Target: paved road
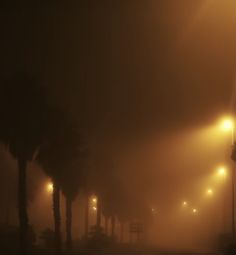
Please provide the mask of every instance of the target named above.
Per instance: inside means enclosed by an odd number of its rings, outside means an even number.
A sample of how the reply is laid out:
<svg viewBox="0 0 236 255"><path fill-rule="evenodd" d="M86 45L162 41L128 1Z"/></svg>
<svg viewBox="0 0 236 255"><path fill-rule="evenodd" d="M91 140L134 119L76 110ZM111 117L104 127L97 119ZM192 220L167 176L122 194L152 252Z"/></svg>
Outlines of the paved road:
<svg viewBox="0 0 236 255"><path fill-rule="evenodd" d="M198 250L192 251L158 251L154 250L150 251L151 250L147 251L142 250L144 251L139 250L141 251L136 251L122 252L121 255L221 255L220 253L208 251L202 251Z"/></svg>
<svg viewBox="0 0 236 255"><path fill-rule="evenodd" d="M121 248L116 247L118 248L114 250L114 249L104 252L99 253L99 255L221 255L220 253L211 251L195 250L162 250L155 248L151 248L125 247ZM89 255L98 255L97 251L93 252L95 253L89 253Z"/></svg>

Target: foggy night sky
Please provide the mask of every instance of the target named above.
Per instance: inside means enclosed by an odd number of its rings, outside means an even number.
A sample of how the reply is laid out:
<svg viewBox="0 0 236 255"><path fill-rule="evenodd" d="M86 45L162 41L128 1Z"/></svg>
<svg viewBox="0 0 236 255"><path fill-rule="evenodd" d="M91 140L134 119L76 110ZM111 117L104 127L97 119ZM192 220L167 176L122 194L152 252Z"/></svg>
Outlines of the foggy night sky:
<svg viewBox="0 0 236 255"><path fill-rule="evenodd" d="M164 193L173 204L177 189L180 200L186 189L190 192L195 189L192 181L196 175L200 183L205 170L224 159L222 152L223 142L208 141L201 134L201 130L213 124L220 115L234 110L234 92L236 61L236 2L232 0L177 0L129 0L111 1L43 1L37 7L33 6L14 8L6 6L0 8L0 27L1 31L0 50L0 75L10 75L19 70L41 77L44 84L49 88L53 102L70 111L79 121L79 125L94 148L112 151L121 169L120 173L125 182L127 176L134 176L133 191L140 195L165 204ZM188 155L187 151L192 151L194 155ZM206 142L211 143L203 148Z"/></svg>

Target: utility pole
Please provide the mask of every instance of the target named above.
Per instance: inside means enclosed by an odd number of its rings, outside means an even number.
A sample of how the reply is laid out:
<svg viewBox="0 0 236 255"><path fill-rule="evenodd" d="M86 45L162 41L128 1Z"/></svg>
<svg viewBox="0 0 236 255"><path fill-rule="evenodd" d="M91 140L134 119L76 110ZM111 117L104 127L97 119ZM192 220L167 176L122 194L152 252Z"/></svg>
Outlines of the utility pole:
<svg viewBox="0 0 236 255"><path fill-rule="evenodd" d="M235 241L235 171L232 167L232 236L234 243ZM236 161L236 142L234 142L232 151L231 158L235 163Z"/></svg>

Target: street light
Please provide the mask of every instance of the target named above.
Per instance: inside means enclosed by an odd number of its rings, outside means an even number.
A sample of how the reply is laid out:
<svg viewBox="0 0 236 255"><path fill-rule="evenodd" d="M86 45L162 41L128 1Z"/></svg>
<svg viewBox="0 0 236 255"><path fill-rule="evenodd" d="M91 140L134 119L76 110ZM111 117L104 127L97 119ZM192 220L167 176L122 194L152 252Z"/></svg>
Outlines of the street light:
<svg viewBox="0 0 236 255"><path fill-rule="evenodd" d="M206 193L208 196L212 196L213 194L213 190L210 188L208 188L206 192Z"/></svg>
<svg viewBox="0 0 236 255"><path fill-rule="evenodd" d="M234 146L235 146L234 137L235 122L233 118L229 117L226 117L222 119L221 124L221 128L225 131L231 132L231 145ZM232 232L233 240L235 241L235 205L235 193L234 195L235 185L234 181L235 177L235 172L233 168L232 169L232 205ZM236 158L233 157L234 151L235 148L233 150L232 157L231 155L232 160L236 162Z"/></svg>
<svg viewBox="0 0 236 255"><path fill-rule="evenodd" d="M154 208L151 209L153 215L156 215L157 214L157 210Z"/></svg>
<svg viewBox="0 0 236 255"><path fill-rule="evenodd" d="M234 184L235 176L235 172L233 168L232 169L232 227L233 241L235 241L235 210L234 212L235 208L235 193L234 195L235 187L235 182ZM236 142L235 141L233 147L232 151L231 158L235 163L236 161Z"/></svg>
<svg viewBox="0 0 236 255"><path fill-rule="evenodd" d="M183 201L182 205L183 207L187 207L188 206L188 202L187 201Z"/></svg>
<svg viewBox="0 0 236 255"><path fill-rule="evenodd" d="M94 197L92 200L92 201L95 205L97 202L97 198Z"/></svg>
<svg viewBox="0 0 236 255"><path fill-rule="evenodd" d="M219 167L217 170L217 175L220 177L225 177L227 173L226 168L224 167Z"/></svg>
<svg viewBox="0 0 236 255"><path fill-rule="evenodd" d="M46 186L48 192L51 193L53 192L53 187L54 189L53 184L52 182L51 182L47 184L47 188Z"/></svg>
<svg viewBox="0 0 236 255"><path fill-rule="evenodd" d="M222 120L221 125L223 130L225 131L229 131L233 129L234 123L233 125L233 120L230 118L226 118Z"/></svg>
<svg viewBox="0 0 236 255"><path fill-rule="evenodd" d="M199 211L195 208L194 209L193 207L192 212L195 216L198 212Z"/></svg>
<svg viewBox="0 0 236 255"><path fill-rule="evenodd" d="M233 118L229 117L225 117L221 119L220 124L221 129L225 132L231 132L231 140L232 138L231 142L233 146L234 140L234 126L235 126Z"/></svg>

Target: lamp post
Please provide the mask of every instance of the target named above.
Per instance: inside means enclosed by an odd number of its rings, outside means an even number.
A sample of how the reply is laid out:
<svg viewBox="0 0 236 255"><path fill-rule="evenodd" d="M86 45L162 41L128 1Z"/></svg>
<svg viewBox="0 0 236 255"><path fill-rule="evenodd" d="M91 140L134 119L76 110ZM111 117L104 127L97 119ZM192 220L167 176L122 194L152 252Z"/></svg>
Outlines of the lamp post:
<svg viewBox="0 0 236 255"><path fill-rule="evenodd" d="M234 122L232 118L225 118L222 122L222 124L221 125L224 131L230 131L231 133L231 144L233 148L231 158L235 163L236 161L236 145L234 137ZM235 172L233 168L232 169L232 175L231 179L232 183L232 236L234 242L235 240Z"/></svg>
<svg viewBox="0 0 236 255"><path fill-rule="evenodd" d="M234 182L235 178L235 172L232 168L232 232L234 242L235 240L235 211L234 213L235 207L235 180ZM231 158L235 163L236 161L236 142L234 142Z"/></svg>
<svg viewBox="0 0 236 255"><path fill-rule="evenodd" d="M226 205L226 179L227 173L228 171L226 167L222 166L221 166L217 168L216 171L217 178L223 180L224 186L222 196L223 213L222 216L222 227L225 234L226 228L226 209L225 211Z"/></svg>

